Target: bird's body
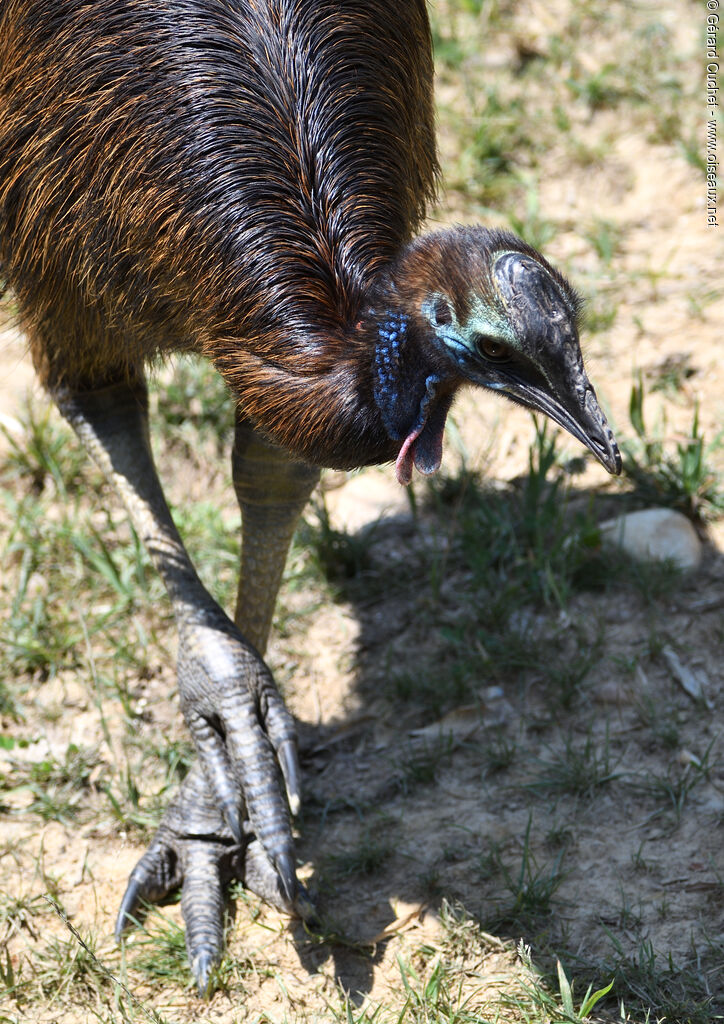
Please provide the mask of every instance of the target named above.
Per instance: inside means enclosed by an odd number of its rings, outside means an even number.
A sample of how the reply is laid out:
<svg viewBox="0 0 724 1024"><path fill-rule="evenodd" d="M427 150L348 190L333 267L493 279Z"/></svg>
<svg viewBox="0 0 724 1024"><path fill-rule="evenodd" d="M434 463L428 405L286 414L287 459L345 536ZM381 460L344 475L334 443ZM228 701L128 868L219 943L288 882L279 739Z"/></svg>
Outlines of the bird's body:
<svg viewBox="0 0 724 1024"><path fill-rule="evenodd" d="M199 986L205 988L222 946L223 886L233 875L281 907L303 909L281 772L292 812L300 802L292 724L262 658L288 542L318 474L309 465L347 468L395 459L399 481L439 468L446 415L461 384L479 385L551 416L587 445L607 468L617 472L621 458L582 366L575 292L540 254L512 235L478 228L455 229L414 239L436 185L430 33L423 0L0 0L0 269L16 296L38 373L87 447L116 486L168 589L179 627L179 685L182 707L200 757L131 877L118 919L118 932L150 901L181 885L189 955ZM239 596L234 624L200 584L170 516L150 455L143 365L180 350L210 357L225 378L239 406L233 472L244 528Z"/></svg>
<svg viewBox="0 0 724 1024"><path fill-rule="evenodd" d="M49 386L102 383L111 374L138 375L143 364L158 355L185 348L211 357L244 402L244 411L286 447L319 463L351 466L390 458L393 452L367 389L374 338L357 326L377 280L418 227L435 183L430 51L424 3L257 0L114 1L88 4L80 0L7 0L0 38L0 64L14 68L0 99L0 257L31 327L36 362Z"/></svg>

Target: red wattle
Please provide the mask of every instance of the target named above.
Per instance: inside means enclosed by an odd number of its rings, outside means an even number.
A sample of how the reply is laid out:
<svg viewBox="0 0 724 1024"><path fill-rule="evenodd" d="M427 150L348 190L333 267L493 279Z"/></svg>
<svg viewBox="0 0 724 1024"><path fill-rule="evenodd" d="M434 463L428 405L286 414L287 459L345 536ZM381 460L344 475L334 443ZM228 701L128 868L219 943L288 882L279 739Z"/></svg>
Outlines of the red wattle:
<svg viewBox="0 0 724 1024"><path fill-rule="evenodd" d="M395 465L397 479L400 484L404 486L409 485L411 481L415 454L414 444L422 429L421 427L409 434L403 443L397 458Z"/></svg>

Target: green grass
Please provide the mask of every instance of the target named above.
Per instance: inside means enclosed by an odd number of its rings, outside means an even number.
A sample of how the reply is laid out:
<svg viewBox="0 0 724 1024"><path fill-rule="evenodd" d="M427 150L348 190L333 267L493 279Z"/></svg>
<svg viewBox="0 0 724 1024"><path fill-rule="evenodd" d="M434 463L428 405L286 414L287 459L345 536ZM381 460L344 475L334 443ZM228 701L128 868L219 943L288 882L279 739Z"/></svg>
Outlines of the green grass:
<svg viewBox="0 0 724 1024"><path fill-rule="evenodd" d="M507 935L538 934L545 928L553 912L553 900L565 877L562 865L566 850L562 848L554 859L540 865L531 845L531 831L533 820L531 815L520 844L520 854L518 863L511 864L508 856L504 854L498 846L492 845L485 863L485 873L494 872L500 876L503 891L495 899L496 907L485 924L488 931Z"/></svg>
<svg viewBox="0 0 724 1024"><path fill-rule="evenodd" d="M234 406L228 391L221 377L209 363L193 357L181 357L174 361L173 375L166 374L161 380L152 380L151 401L152 420L158 435L178 449L192 452L198 449L199 442L210 445L219 457L228 454L234 427Z"/></svg>
<svg viewBox="0 0 724 1024"><path fill-rule="evenodd" d="M148 982L154 985L173 985L183 988L190 988L194 983L189 970L186 952L184 929L157 910L152 909L145 918L142 929L132 934L132 943L126 945L125 950L129 966Z"/></svg>
<svg viewBox="0 0 724 1024"><path fill-rule="evenodd" d="M442 769L450 763L453 746L451 739L443 734L440 738L410 743L396 759L397 771L396 784L402 793L406 794L420 786L430 786L436 781Z"/></svg>
<svg viewBox="0 0 724 1024"><path fill-rule="evenodd" d="M724 439L720 433L708 443L700 429L699 408L695 406L688 437L671 443L664 440L668 429L664 418L652 434L646 426L644 415L645 394L642 376L632 387L629 404L629 416L635 437L623 444L624 470L634 483L638 495L644 501L673 508L698 521L716 518L724 513L724 485L712 462L712 457L723 449Z"/></svg>
<svg viewBox="0 0 724 1024"><path fill-rule="evenodd" d="M609 998L615 1001L621 1009L622 1019L649 1022L681 1022L685 1024L710 1024L714 1021L723 1019L724 1007L717 993L718 975L721 969L721 958L717 965L706 951L695 958L690 966L682 967L657 953L650 942L642 941L633 953L625 953L620 941L612 936L611 941L614 952L601 963L585 963L582 958L571 957L577 972L587 973L593 969L600 975L614 979Z"/></svg>
<svg viewBox="0 0 724 1024"><path fill-rule="evenodd" d="M593 222L591 228L585 232L584 236L593 248L601 263L609 268L620 251L622 236L622 228L613 221L602 218L596 218Z"/></svg>
<svg viewBox="0 0 724 1024"><path fill-rule="evenodd" d="M505 943L482 931L461 907L443 903L441 910L442 936L435 946L423 946L414 958L401 955L397 958L397 985L403 999L402 1006L394 1009L379 1003L359 1007L348 997L339 1011L329 1007L330 1020L346 1024L497 1024L504 1021L546 1022L550 1024L582 1024L608 991L607 984L594 991L592 984L579 996L575 982L571 983L559 964L555 981L545 976L534 963L529 948L522 944ZM514 969L506 986L487 965L489 961L497 966L504 960Z"/></svg>
<svg viewBox="0 0 724 1024"><path fill-rule="evenodd" d="M72 431L58 416L49 403L37 404L31 400L26 406L20 422L22 430L21 439L4 427L0 429L9 449L5 459L4 472L11 479L22 480L24 488L32 494L38 495L47 487L54 487L62 498L83 486L87 478L88 466L87 457L79 444L72 440Z"/></svg>
<svg viewBox="0 0 724 1024"><path fill-rule="evenodd" d="M636 787L659 806L659 814L672 814L675 825L679 823L686 803L692 790L711 777L711 770L718 765L721 759L716 756L715 740L711 740L700 758L690 753L683 763L679 760L671 762L661 774L649 772L632 781Z"/></svg>
<svg viewBox="0 0 724 1024"><path fill-rule="evenodd" d="M607 734L602 743L596 743L590 731L583 743L577 742L570 735L566 737L563 749L551 750L546 758L539 759L535 778L527 783L528 788L537 793L556 797L567 794L579 797L593 798L597 790L620 777L612 761Z"/></svg>
<svg viewBox="0 0 724 1024"><path fill-rule="evenodd" d="M526 985L524 995L503 995L502 1005L507 1009L517 1011L525 1021L536 1021L542 1018L552 1023L578 1024L587 1021L598 1003L608 995L614 984L613 980L593 991L593 982L589 984L584 994L576 999L576 983L568 978L560 960L556 965L558 993L551 991L550 984L534 965L529 948L521 941L518 946L518 955L520 960L532 975L532 981Z"/></svg>
<svg viewBox="0 0 724 1024"><path fill-rule="evenodd" d="M675 397L683 391L688 381L696 375L697 371L695 367L691 365L691 356L688 352L677 356L668 356L659 364L646 372L645 376L650 382L651 392L662 392L669 397ZM644 401L642 396L640 405ZM641 391L643 386L639 385Z"/></svg>
<svg viewBox="0 0 724 1024"><path fill-rule="evenodd" d="M540 202L535 186L524 182L526 186L524 208L522 213L513 213L509 215L510 226L514 232L535 248L544 251L556 234L556 227L553 222L545 218L541 211Z"/></svg>
<svg viewBox="0 0 724 1024"><path fill-rule="evenodd" d="M587 678L605 655L602 626L594 622L561 629L551 623L586 593L626 593L650 608L681 587L681 574L670 565L637 563L625 555L602 549L593 504L580 502L557 449L557 437L545 423L539 425L526 476L505 486L492 486L464 467L456 476L441 475L428 484L424 502L416 501L418 514L433 518L437 542L416 552L415 558L401 558L392 575L377 554L378 546L389 543L383 523L351 536L333 527L324 506L317 507L316 520L308 518L301 535L309 547L319 576L332 585L337 595L363 606L397 592L401 599L415 592L415 621L435 638L435 654L409 665L392 654L382 683L388 699L424 709L423 720L434 721L452 707L476 701L482 686L525 680L534 670L540 673L541 629L546 629L546 658L541 674L553 706L569 710L576 706ZM444 578L455 593L455 616L440 615L440 583Z"/></svg>
<svg viewBox="0 0 724 1024"><path fill-rule="evenodd" d="M82 816L88 817L87 803L91 772L99 763L97 752L93 750L82 750L73 744L68 747L64 758L60 761L52 757L26 764L18 761L10 778L14 792L25 790L33 797L25 813L38 814L42 820L53 820L68 823L76 820Z"/></svg>
<svg viewBox="0 0 724 1024"><path fill-rule="evenodd" d="M375 535L375 524L354 534L333 527L323 492L313 497L311 508L306 511L299 532L298 542L304 546L311 558L314 570L341 594L352 581L369 574L373 567L371 553Z"/></svg>

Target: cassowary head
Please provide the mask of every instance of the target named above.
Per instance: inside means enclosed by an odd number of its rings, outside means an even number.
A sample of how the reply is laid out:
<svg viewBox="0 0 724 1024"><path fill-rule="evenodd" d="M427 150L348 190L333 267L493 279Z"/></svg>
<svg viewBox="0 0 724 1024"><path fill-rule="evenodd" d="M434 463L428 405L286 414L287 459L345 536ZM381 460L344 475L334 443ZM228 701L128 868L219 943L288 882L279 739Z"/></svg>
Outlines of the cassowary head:
<svg viewBox="0 0 724 1024"><path fill-rule="evenodd" d="M545 413L588 447L610 473L621 472L621 456L585 371L578 338L580 300L569 283L540 254L514 235L478 228L458 228L421 237L409 245L390 272L370 314L376 321L378 341L375 353L375 399L390 437L402 443L395 467L401 484L410 481L413 464L426 475L439 469L445 420L457 388L467 381L503 395L533 410Z"/></svg>

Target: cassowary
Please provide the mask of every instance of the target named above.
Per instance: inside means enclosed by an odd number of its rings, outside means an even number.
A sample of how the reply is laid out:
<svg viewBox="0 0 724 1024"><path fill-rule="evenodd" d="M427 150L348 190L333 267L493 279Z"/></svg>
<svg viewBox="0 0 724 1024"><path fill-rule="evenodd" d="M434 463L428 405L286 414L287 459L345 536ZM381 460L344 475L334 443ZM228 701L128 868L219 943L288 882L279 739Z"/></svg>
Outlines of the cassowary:
<svg viewBox="0 0 724 1024"><path fill-rule="evenodd" d="M539 253L509 233L464 227L414 238L436 187L430 32L423 0L3 0L0 4L0 266L14 293L39 377L120 495L168 590L179 629L178 682L183 712L199 756L131 878L118 917L119 934L146 900L157 901L180 885L191 967L202 991L221 952L224 886L233 876L279 907L306 913L308 907L296 874L290 819L301 803L293 723L262 660L286 552L297 519L324 466L345 469L394 460L401 484L440 467L445 420L459 387L469 382L547 414L581 440L612 473L620 470L620 455L584 370L578 339L579 302L571 286ZM203 588L173 523L155 471L148 440L145 365L171 352L195 352L213 361L238 402L232 474L244 521L236 620L232 621Z"/></svg>

